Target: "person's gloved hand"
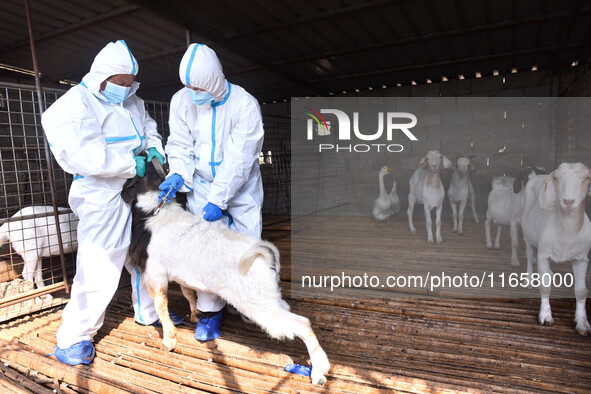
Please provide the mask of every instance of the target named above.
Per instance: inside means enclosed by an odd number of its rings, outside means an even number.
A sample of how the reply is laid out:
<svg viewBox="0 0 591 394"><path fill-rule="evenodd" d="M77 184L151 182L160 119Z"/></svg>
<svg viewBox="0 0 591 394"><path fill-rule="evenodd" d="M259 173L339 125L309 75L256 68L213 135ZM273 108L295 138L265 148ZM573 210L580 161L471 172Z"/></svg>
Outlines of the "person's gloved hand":
<svg viewBox="0 0 591 394"><path fill-rule="evenodd" d="M209 203L204 207L203 212L203 218L208 221L212 221L210 222L216 221L220 219L222 215L222 210L217 206L211 203Z"/></svg>
<svg viewBox="0 0 591 394"><path fill-rule="evenodd" d="M176 192L183 186L184 182L183 178L178 174L175 173L162 182L159 187L161 191L158 197L160 202L164 197L171 187L172 190L168 197L166 202L169 203L171 197L174 198L176 197Z"/></svg>
<svg viewBox="0 0 591 394"><path fill-rule="evenodd" d="M134 156L134 158L136 162L136 175L142 178L145 174L146 157L144 156Z"/></svg>
<svg viewBox="0 0 591 394"><path fill-rule="evenodd" d="M159 160L162 165L164 165L165 160L163 156L159 153L155 147L151 147L153 148L149 148L148 153L147 161L150 162L151 162L154 157L155 157Z"/></svg>

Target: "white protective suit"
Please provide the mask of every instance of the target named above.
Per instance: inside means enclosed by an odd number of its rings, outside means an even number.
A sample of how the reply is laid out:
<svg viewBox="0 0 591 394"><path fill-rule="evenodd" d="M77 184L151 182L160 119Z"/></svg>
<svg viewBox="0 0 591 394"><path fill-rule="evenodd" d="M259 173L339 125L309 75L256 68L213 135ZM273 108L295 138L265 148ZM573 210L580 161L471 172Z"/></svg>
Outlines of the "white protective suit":
<svg viewBox="0 0 591 394"><path fill-rule="evenodd" d="M57 334L58 346L63 349L84 340L91 340L103 323L105 311L117 288L130 242L131 230L131 207L122 200L120 194L126 179L136 176L136 163L133 156L154 147L163 155L161 138L156 129L157 125L146 112L143 100L134 94L140 84L134 83L129 97L120 104L110 104L100 91L100 84L109 77L116 74L137 74L138 64L123 40L109 44L98 53L89 72L79 85L72 88L54 103L42 116L42 124L57 162L65 171L75 175L69 194L69 205L79 218L76 272L69 301L63 313L63 322ZM146 288L141 284L139 269L127 266L132 278L132 298L136 321L149 325L159 319Z"/></svg>
<svg viewBox="0 0 591 394"><path fill-rule="evenodd" d="M183 84L203 89L213 95L215 103L205 106L197 106L191 99L188 88L183 88L172 97L170 108L170 135L166 146L171 174L180 174L185 183L179 191L188 192L188 210L201 217L203 209L209 202L224 210L222 220L227 221L231 228L260 238L262 227L261 209L263 198L263 191L259 163L259 156L262 148L264 133L260 108L256 99L239 86L227 83L220 63L214 51L205 45L191 44L180 63L179 75ZM197 308L203 312L213 312L221 310L226 302L209 293L198 292Z"/></svg>

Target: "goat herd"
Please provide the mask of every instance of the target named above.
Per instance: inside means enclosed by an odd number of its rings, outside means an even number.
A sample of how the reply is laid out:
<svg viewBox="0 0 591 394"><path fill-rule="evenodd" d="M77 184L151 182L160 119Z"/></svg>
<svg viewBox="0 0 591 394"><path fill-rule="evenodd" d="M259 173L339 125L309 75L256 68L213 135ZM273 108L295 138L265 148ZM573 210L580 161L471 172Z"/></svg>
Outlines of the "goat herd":
<svg viewBox="0 0 591 394"><path fill-rule="evenodd" d="M558 263L572 261L576 303L575 322L578 333L582 335L591 334L591 326L587 319L585 305L587 290L585 283L591 239L591 223L585 211L585 197L591 194L591 169L580 163L563 163L549 175L539 168L526 168L515 178L506 176L494 177L488 199L485 227L486 244L488 248L500 249L499 241L502 225L510 227L512 248L511 265L518 268L517 249L519 245L517 225L521 225L526 248L527 266L527 277L531 279L533 274L533 265L537 260L541 297L541 305L538 318L541 325L552 325L553 321L549 300L552 281L544 278L551 278L550 261ZM416 233L413 223L413 213L416 202L424 205L428 243L434 243L432 228L431 210L436 209L436 223L435 242L442 243L441 232L441 214L445 191L439 175L442 168L451 168L451 162L436 149L427 153L411 177L407 212L410 231ZM470 157L459 157L447 192L453 214L453 231L462 234L463 214L469 198L475 222L479 222L474 206L474 190L469 177ZM372 213L377 220L383 220L400 211L395 181L391 194L386 196L382 178L392 170L386 165L379 173L380 195L374 204ZM498 226L494 246L491 239L491 222ZM385 197L392 201L389 206ZM537 256L533 255L537 247Z"/></svg>

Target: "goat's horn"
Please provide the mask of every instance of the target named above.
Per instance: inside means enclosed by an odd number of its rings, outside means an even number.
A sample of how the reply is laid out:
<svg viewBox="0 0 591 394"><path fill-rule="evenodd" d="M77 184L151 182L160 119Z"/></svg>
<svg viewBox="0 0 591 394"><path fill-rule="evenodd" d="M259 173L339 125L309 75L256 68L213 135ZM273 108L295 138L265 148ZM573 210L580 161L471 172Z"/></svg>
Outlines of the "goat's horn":
<svg viewBox="0 0 591 394"><path fill-rule="evenodd" d="M157 172L162 178L166 178L167 173L166 172L163 166L159 160L155 157L151 160L151 161L155 168Z"/></svg>

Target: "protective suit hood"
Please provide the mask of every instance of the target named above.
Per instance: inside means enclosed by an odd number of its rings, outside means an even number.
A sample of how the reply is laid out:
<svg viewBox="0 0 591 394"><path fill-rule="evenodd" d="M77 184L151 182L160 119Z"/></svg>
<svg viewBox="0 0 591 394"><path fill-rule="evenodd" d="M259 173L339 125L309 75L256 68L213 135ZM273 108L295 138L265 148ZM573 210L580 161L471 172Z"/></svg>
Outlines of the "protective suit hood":
<svg viewBox="0 0 591 394"><path fill-rule="evenodd" d="M119 40L108 44L96 55L89 72L83 77L82 82L95 96L104 101L108 101L100 91L100 87L101 83L112 75L121 74L128 74L136 76L139 68L137 61L127 46L124 40ZM131 88L130 96L134 94L139 87L139 83L134 82Z"/></svg>
<svg viewBox="0 0 591 394"><path fill-rule="evenodd" d="M222 101L228 92L228 85L226 81L220 61L214 51L206 45L194 43L189 46L182 59L179 68L179 76L182 84L203 89L212 94L216 102Z"/></svg>

